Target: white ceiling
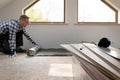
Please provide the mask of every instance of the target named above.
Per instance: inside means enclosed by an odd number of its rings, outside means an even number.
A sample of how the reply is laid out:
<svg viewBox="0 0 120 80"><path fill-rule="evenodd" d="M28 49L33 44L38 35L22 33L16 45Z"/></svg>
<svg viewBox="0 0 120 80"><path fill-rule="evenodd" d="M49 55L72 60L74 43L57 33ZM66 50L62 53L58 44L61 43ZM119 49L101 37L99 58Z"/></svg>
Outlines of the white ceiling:
<svg viewBox="0 0 120 80"><path fill-rule="evenodd" d="M5 6L11 2L15 0L0 0L0 8L4 7ZM108 0L111 2L115 5L120 9L120 4L119 6L120 0Z"/></svg>
<svg viewBox="0 0 120 80"><path fill-rule="evenodd" d="M0 8L1 8L13 1L14 0L0 0Z"/></svg>
<svg viewBox="0 0 120 80"><path fill-rule="evenodd" d="M118 8L120 9L120 0L108 0Z"/></svg>

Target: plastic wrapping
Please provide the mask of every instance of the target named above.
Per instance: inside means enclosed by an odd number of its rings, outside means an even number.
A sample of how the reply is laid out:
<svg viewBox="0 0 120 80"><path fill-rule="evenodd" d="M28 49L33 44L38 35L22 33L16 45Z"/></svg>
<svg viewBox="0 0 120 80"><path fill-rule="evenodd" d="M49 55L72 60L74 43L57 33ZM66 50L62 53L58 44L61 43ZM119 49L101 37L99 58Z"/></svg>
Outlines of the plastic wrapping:
<svg viewBox="0 0 120 80"><path fill-rule="evenodd" d="M37 45L33 47L28 50L27 55L30 56L35 56L38 51L39 51L40 47L40 46Z"/></svg>

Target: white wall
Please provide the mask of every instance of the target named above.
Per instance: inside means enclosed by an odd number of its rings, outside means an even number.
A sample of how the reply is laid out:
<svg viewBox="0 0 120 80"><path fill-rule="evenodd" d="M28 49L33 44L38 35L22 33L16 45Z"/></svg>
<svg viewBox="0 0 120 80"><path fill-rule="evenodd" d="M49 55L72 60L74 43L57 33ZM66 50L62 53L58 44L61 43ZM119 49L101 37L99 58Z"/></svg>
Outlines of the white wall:
<svg viewBox="0 0 120 80"><path fill-rule="evenodd" d="M97 43L101 37L107 37L113 42L112 45L113 46L120 48L120 35L119 37L120 31L120 25L107 25L103 24L95 25L78 25L74 24L77 22L77 0L65 0L67 1L66 10L66 23L68 24L62 25L38 25L40 24L33 25L29 25L27 28L27 30L35 41L43 47L41 48L60 48L60 44L71 43L80 43L80 41L93 41ZM8 5L0 10L0 20L8 19L13 18L17 18L21 15L22 11L22 8L26 6L32 0L17 0L12 3ZM24 40L24 47L27 48L31 47L31 43L25 39Z"/></svg>

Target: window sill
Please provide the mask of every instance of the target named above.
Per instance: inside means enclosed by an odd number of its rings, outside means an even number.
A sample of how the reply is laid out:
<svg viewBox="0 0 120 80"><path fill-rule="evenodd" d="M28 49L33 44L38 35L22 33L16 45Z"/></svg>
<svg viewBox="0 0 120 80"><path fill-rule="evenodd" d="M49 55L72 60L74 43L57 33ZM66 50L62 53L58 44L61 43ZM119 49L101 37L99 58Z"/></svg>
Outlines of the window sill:
<svg viewBox="0 0 120 80"><path fill-rule="evenodd" d="M119 23L113 22L78 22L74 24L77 25L100 25L98 24L103 25L120 25Z"/></svg>
<svg viewBox="0 0 120 80"><path fill-rule="evenodd" d="M68 23L62 22L31 22L28 24L33 25L68 25Z"/></svg>

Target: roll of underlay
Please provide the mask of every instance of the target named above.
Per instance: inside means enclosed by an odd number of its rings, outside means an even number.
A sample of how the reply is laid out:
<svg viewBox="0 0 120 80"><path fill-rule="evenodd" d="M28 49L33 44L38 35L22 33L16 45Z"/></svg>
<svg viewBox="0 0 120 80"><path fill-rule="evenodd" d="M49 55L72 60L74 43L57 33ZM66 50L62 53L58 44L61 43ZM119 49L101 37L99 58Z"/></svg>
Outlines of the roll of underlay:
<svg viewBox="0 0 120 80"><path fill-rule="evenodd" d="M40 49L40 46L37 45L33 47L28 50L27 55L30 56L35 56Z"/></svg>

